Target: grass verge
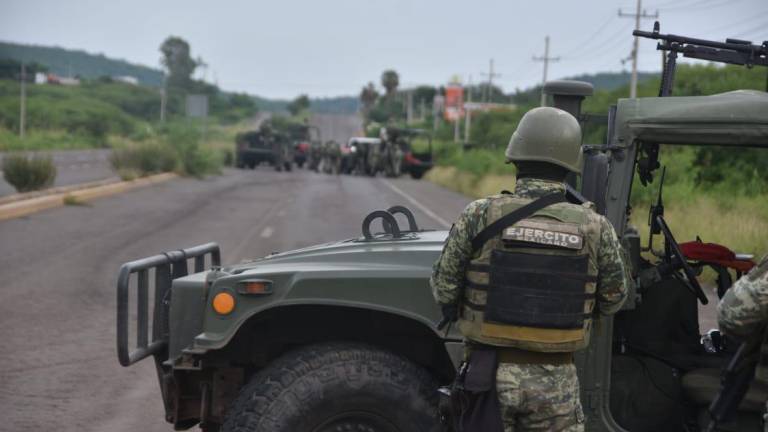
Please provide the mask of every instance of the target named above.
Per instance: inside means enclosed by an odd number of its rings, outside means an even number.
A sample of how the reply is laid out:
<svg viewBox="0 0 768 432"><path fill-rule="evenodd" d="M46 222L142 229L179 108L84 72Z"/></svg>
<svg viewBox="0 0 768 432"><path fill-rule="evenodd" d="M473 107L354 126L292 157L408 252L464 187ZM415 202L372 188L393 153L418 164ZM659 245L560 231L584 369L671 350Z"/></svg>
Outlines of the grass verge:
<svg viewBox="0 0 768 432"><path fill-rule="evenodd" d="M670 199L683 191L671 190L669 195L665 194L665 217L678 242L692 241L699 237L705 242L720 243L739 253L750 253L760 257L768 252L768 200L766 196L720 196L689 190L686 185L687 197L679 199ZM478 198L498 193L503 189L514 190L514 174L501 175L497 174L480 175L462 170L452 166L436 166L425 175L426 179L439 185L474 198ZM631 221L640 230L643 240L643 244L647 244L648 229L647 220L648 201L644 199L634 203ZM640 194L644 198L651 194Z"/></svg>

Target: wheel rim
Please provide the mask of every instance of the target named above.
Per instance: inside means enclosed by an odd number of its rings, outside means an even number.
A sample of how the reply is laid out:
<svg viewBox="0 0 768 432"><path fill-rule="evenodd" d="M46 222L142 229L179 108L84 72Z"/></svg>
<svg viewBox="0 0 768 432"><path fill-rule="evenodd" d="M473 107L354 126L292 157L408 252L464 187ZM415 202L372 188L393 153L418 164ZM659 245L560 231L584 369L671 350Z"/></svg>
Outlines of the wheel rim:
<svg viewBox="0 0 768 432"><path fill-rule="evenodd" d="M401 431L389 421L380 415L373 413L361 411L351 411L338 414L326 420L318 426L313 429L312 432L344 432L348 431L357 432L397 432Z"/></svg>

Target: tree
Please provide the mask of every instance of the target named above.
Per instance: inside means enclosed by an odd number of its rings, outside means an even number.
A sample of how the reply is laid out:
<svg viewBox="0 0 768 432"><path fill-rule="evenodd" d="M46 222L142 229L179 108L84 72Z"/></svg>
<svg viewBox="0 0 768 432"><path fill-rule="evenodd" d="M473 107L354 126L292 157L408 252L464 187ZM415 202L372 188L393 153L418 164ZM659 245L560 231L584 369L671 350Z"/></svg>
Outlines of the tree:
<svg viewBox="0 0 768 432"><path fill-rule="evenodd" d="M19 61L12 59L0 59L0 79L5 79L16 80L20 79L21 71L21 64ZM26 80L29 82L34 82L35 74L39 72L47 72L48 68L45 66L35 62L25 63L25 68Z"/></svg>
<svg viewBox="0 0 768 432"><path fill-rule="evenodd" d="M399 85L399 76L396 71L390 69L383 72L381 76L381 85L385 88L387 97L394 95Z"/></svg>
<svg viewBox="0 0 768 432"><path fill-rule="evenodd" d="M306 94L302 94L289 103L287 106L288 111L293 115L297 115L301 112L309 108L310 104L309 98Z"/></svg>
<svg viewBox="0 0 768 432"><path fill-rule="evenodd" d="M360 99L362 108L362 112L365 119L369 121L369 116L371 111L374 106L379 95L375 88L373 83L369 82L367 85L362 88L360 95Z"/></svg>
<svg viewBox="0 0 768 432"><path fill-rule="evenodd" d="M170 36L160 45L160 50L163 56L161 60L162 64L167 68L169 74L168 81L169 86L185 89L189 87L191 83L193 73L200 63L192 58L190 46L184 39L174 36Z"/></svg>

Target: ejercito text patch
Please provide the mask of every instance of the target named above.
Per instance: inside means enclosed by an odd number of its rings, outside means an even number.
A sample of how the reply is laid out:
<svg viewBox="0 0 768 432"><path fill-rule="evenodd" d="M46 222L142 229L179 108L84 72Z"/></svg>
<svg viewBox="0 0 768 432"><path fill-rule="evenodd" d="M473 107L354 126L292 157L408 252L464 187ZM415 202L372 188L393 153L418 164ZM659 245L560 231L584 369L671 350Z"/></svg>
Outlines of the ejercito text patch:
<svg viewBox="0 0 768 432"><path fill-rule="evenodd" d="M583 245L583 235L574 227L568 226L564 224L559 224L528 222L521 222L505 229L502 235L503 241L523 242L534 243L571 249L576 250L580 250Z"/></svg>

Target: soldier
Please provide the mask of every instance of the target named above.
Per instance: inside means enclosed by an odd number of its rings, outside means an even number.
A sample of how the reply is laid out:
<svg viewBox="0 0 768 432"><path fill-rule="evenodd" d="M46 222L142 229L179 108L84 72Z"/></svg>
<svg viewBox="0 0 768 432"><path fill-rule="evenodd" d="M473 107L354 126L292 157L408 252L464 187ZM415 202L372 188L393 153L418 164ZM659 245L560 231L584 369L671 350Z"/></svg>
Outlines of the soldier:
<svg viewBox="0 0 768 432"><path fill-rule="evenodd" d="M754 377L761 382L768 382L768 341L763 334L768 324L768 254L748 274L738 280L731 289L726 292L717 307L719 328L726 334L737 339L748 339L762 336L763 342L760 351L760 360ZM768 420L768 414L764 414L764 419ZM768 431L768 422L766 422L765 430ZM766 408L768 412L768 403Z"/></svg>
<svg viewBox="0 0 768 432"><path fill-rule="evenodd" d="M768 255L766 255L759 264L752 269L749 273L737 281L732 288L727 291L718 305L718 322L721 329L728 334L740 338L753 336L768 323Z"/></svg>
<svg viewBox="0 0 768 432"><path fill-rule="evenodd" d="M582 431L584 421L579 396L579 385L572 354L588 345L593 313L613 314L620 309L625 299L628 280L617 235L606 218L594 212L591 203L580 205L566 202L564 181L569 172L581 173L581 129L576 119L565 111L549 107L535 108L524 115L506 150L507 163L514 163L518 171L515 190L475 201L467 206L451 230L439 260L435 263L430 283L435 297L447 319L458 320L458 327L466 339L469 366L467 377L472 373L475 356L490 352L495 356L490 372L490 391L497 390L498 398L492 397L494 405L499 403L504 431L539 430ZM466 430L492 430L487 425Z"/></svg>

